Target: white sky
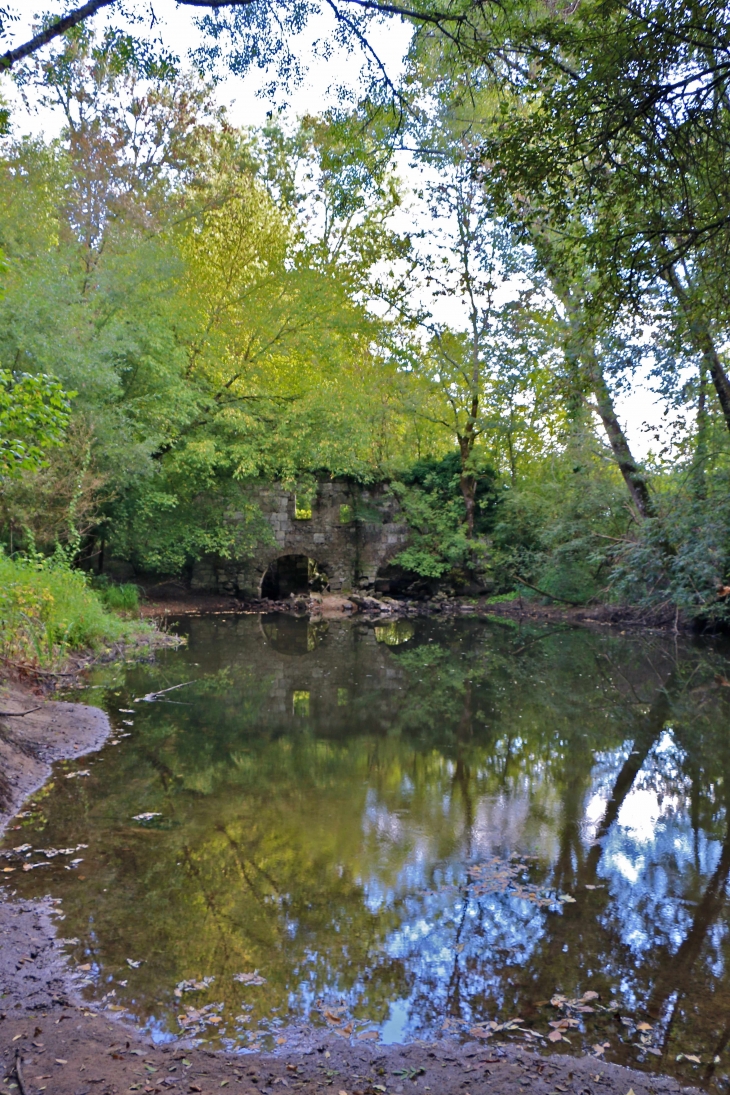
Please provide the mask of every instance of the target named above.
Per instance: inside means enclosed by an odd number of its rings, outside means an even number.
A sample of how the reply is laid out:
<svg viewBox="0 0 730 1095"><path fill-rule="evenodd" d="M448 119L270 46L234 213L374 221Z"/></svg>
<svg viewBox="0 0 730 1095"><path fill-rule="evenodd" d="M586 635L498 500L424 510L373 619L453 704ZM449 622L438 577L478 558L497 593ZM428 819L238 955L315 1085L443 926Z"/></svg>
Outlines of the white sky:
<svg viewBox="0 0 730 1095"><path fill-rule="evenodd" d="M313 42L332 38L334 17L328 12L313 18L307 30L294 41L292 49L302 59L306 75L301 85L292 89L282 89L273 100L259 93L271 76L255 68L243 77L221 71L216 91L217 100L227 109L232 124L242 126L259 126L265 123L268 111L283 110L283 119L319 113L335 103L335 89L343 84L350 87L359 84L364 57L339 49L327 60L313 55ZM642 459L654 443L649 432L642 428L645 422L660 423L663 408L639 376L630 393L617 399L617 408L635 455ZM174 0L154 0L155 35L183 61L200 40L191 9L178 8ZM394 82L400 76L411 30L402 22L391 20L372 27L370 39ZM29 133L50 135L57 132L61 123L58 114L50 110L27 113L10 79L4 76L0 88L12 107L13 132L18 135ZM24 2L25 11L11 27L13 32L3 42L4 49L28 38L36 12ZM119 25L119 19L102 10L91 24L102 30L107 21ZM402 158L398 169L406 185L415 178Z"/></svg>

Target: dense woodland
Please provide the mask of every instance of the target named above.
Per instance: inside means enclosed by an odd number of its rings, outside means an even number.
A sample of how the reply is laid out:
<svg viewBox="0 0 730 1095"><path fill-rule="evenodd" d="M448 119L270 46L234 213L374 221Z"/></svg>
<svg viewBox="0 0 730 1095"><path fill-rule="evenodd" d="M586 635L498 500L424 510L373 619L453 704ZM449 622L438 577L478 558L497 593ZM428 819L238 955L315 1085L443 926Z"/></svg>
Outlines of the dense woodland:
<svg viewBox="0 0 730 1095"><path fill-rule="evenodd" d="M30 105L53 106L64 115L61 134L48 139L24 138L7 109L0 153L0 533L6 558L99 573L110 558L129 561L140 575L185 575L202 554L243 557L269 531L252 499L252 485L277 479L306 496L326 476L389 484L407 516L412 541L397 561L406 572L448 585L456 575L477 574L495 595L519 589L573 603L612 600L715 624L726 619L730 577L729 180L727 155L730 12L711 2L589 0L570 6L518 0L500 5L459 3L402 9L414 29L404 71L395 83L373 55L364 95L318 117L280 118L261 130L235 128L216 102L207 46L193 66L115 27L113 11L69 27L4 65ZM227 5L201 17L201 41L238 43L234 67L250 63L254 40L286 79L282 35L295 28L297 10L260 2L244 8ZM634 457L615 404L648 374L664 418L644 464ZM383 16L375 3L356 12L340 8L342 42L367 49L368 19Z"/></svg>

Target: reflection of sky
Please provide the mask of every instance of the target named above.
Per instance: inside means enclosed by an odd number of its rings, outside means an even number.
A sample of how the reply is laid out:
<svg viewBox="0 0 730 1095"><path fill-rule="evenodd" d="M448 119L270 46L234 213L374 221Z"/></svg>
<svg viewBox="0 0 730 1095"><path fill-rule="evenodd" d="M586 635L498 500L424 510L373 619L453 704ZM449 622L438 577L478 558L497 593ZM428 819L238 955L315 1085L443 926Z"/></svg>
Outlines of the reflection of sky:
<svg viewBox="0 0 730 1095"><path fill-rule="evenodd" d="M415 989L411 999L394 1002L383 1029L388 1042L416 1035L424 1017L422 1003L415 1004L420 989L427 985L431 1015L447 1014L456 982L463 1020L492 1017L497 1009L511 1006L505 967L524 968L536 960L551 918L562 914L558 911L546 912L504 893L467 901L457 883L463 882L464 861L482 862L496 855L536 853L545 866L557 858L563 806L557 793L532 774L529 787L518 780L503 794L484 794L475 801L469 830L446 862L438 857L438 831L425 816L389 806L370 788L362 820L364 836L376 838L383 850L383 863L391 860L387 846L399 848L403 856L397 876L385 887L377 867L361 880L367 905L374 913L387 904L398 906L399 924L389 933L384 948L390 959L404 961ZM646 1002L647 985L642 983L641 964L661 947L675 952L690 929L696 903L691 892L705 884L717 865L721 842L692 829L689 806L690 785L682 770L686 758L668 729L657 742L635 779L603 844L596 884L608 887L600 923L607 934L606 953L593 957L622 990L626 1004L637 1007ZM631 751L631 742L614 751L597 754L580 821L584 855L591 848L618 774ZM725 969L720 949L727 933L722 923L709 932L706 964L717 977ZM445 790L433 800L442 817L449 817L453 797ZM435 874L457 884L439 888L434 883ZM404 783L404 801L414 788ZM444 764L444 784L451 773ZM485 1012L479 1002L490 1002Z"/></svg>

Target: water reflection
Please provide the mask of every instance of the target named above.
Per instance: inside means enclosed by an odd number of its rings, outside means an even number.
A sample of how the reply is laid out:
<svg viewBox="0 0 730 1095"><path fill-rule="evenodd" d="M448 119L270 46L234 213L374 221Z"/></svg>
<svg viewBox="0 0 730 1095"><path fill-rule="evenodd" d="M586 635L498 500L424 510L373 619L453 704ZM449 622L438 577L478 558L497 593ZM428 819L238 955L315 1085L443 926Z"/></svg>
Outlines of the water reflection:
<svg viewBox="0 0 730 1095"><path fill-rule="evenodd" d="M122 734L90 766L89 778L67 780L61 770L9 844L48 848L88 843L83 865L69 871L57 856L45 870L14 875L22 892L60 895L79 962L92 962L95 987L162 1035L180 1025L250 1045L290 1020L313 1019L356 1031L377 1027L390 1040L429 1036L446 1029L490 1036L488 1023L520 1017L519 1029L491 1037L561 1036L556 1048L604 1047L605 1057L725 1084L730 1021L726 890L730 865L727 659L723 648L571 631L528 630L473 620L409 622L410 633L392 643L364 623L332 621L327 628L287 617L188 620L189 647L164 655L159 665L100 671L95 683ZM135 704L134 698L193 678L184 705ZM205 990L174 992L181 981L216 978ZM675 1060L679 1054L700 1056L701 1067Z"/></svg>

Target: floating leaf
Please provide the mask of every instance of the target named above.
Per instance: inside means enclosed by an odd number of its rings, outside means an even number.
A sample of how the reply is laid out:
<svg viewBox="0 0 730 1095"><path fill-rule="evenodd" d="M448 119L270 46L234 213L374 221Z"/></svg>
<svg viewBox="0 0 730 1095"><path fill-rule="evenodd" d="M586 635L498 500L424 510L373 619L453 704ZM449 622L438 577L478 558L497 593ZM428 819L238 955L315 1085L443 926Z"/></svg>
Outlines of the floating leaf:
<svg viewBox="0 0 730 1095"><path fill-rule="evenodd" d="M252 972L237 973L233 975L233 980L246 985L260 985L266 983L266 979L262 977L257 969Z"/></svg>
<svg viewBox="0 0 730 1095"><path fill-rule="evenodd" d="M204 991L216 980L212 975L199 980L192 979L182 981L177 984L174 991L176 996L181 996L183 993Z"/></svg>

